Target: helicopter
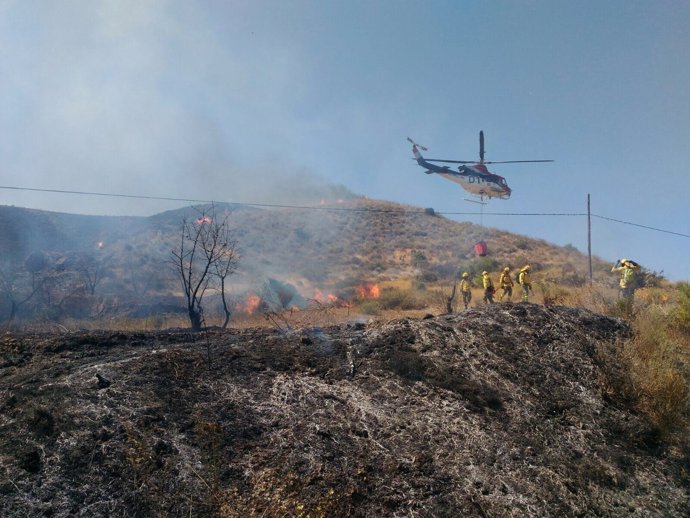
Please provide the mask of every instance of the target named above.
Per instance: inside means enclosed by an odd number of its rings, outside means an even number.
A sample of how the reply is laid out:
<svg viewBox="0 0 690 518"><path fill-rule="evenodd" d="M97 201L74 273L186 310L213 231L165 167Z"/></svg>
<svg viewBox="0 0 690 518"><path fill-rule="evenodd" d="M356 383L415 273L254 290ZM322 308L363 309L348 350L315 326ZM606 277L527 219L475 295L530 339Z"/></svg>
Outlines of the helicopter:
<svg viewBox="0 0 690 518"><path fill-rule="evenodd" d="M505 161L485 161L484 134L481 130L479 136L480 149L479 154L480 162L470 161L434 159L425 159L420 152L429 150L408 137L406 138L413 145L412 150L418 165L426 169L427 174L437 174L460 185L471 194L480 197L479 203L485 203L484 198L497 198L506 200L510 198L512 192L504 177L491 172L487 169L486 164L512 163L553 162L553 160L527 160ZM461 164L456 171L447 166L440 166L430 162Z"/></svg>

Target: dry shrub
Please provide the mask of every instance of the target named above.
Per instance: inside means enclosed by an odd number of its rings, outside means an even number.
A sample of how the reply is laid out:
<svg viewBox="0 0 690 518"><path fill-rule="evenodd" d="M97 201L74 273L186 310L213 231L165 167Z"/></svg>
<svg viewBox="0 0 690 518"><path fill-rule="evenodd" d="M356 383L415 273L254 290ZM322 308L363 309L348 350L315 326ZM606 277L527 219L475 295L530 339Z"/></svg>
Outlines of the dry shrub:
<svg viewBox="0 0 690 518"><path fill-rule="evenodd" d="M538 281L536 284L543 297L543 301L545 305L560 305L564 303L568 297L570 291L552 282L546 281Z"/></svg>
<svg viewBox="0 0 690 518"><path fill-rule="evenodd" d="M452 293L453 286L449 281L448 286L443 286L429 290L428 292L429 302L429 310L439 313L444 313L448 312L448 303ZM458 283L454 296L451 309L455 311L462 307L462 296Z"/></svg>
<svg viewBox="0 0 690 518"><path fill-rule="evenodd" d="M358 309L361 313L372 315L378 315L384 310L399 310L404 311L424 309L429 305L428 298L434 296L427 294L426 296L417 290L394 288L382 289L380 297L368 299L360 299L357 305Z"/></svg>
<svg viewBox="0 0 690 518"><path fill-rule="evenodd" d="M678 303L673 315L678 327L687 334L690 334L690 284L683 282L678 284Z"/></svg>
<svg viewBox="0 0 690 518"><path fill-rule="evenodd" d="M380 304L383 309L390 309L409 310L422 309L428 306L428 302L423 295L416 291L393 288L394 289L389 289L383 290L379 299Z"/></svg>
<svg viewBox="0 0 690 518"><path fill-rule="evenodd" d="M587 286L577 287L559 288L556 294L560 296L560 303L565 305L585 308L600 313L611 314L611 303L609 299L613 296L611 293L606 293L599 288L586 285Z"/></svg>
<svg viewBox="0 0 690 518"><path fill-rule="evenodd" d="M648 414L663 436L668 436L683 429L690 421L690 368L688 361L690 350L690 337L674 331L670 325L671 318L658 306L651 306L638 312L634 321L635 336L624 345L624 358L628 366L635 394L644 412Z"/></svg>
<svg viewBox="0 0 690 518"><path fill-rule="evenodd" d="M668 290L663 288L646 287L636 290L635 297L646 305L658 305L662 306L668 304L670 299Z"/></svg>
<svg viewBox="0 0 690 518"><path fill-rule="evenodd" d="M380 315L382 308L380 301L377 299L367 299L360 302L357 306L358 312L368 315Z"/></svg>

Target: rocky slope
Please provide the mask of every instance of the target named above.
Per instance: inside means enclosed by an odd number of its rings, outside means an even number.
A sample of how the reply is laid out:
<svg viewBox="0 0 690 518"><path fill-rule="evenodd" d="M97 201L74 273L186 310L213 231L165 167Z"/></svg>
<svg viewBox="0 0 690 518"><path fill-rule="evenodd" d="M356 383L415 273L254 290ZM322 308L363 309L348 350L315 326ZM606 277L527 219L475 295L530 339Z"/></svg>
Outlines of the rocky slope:
<svg viewBox="0 0 690 518"><path fill-rule="evenodd" d="M381 324L352 324L322 329L229 331L195 335L180 331L139 334L113 333L78 333L59 335L5 335L1 340L0 369L0 515L7 517L206 516L323 516L514 517L539 516L686 516L690 493L681 463L625 401L625 377L617 366L617 341L629 332L623 322L579 309L521 304L506 304L421 320L404 319Z"/></svg>

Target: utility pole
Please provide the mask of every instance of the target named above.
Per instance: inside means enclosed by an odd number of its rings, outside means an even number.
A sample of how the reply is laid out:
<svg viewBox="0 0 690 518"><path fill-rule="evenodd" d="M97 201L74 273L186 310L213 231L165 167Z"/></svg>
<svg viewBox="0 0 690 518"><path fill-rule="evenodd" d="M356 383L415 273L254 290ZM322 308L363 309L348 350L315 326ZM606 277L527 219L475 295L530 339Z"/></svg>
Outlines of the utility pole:
<svg viewBox="0 0 690 518"><path fill-rule="evenodd" d="M592 286L593 282L592 256L591 253L591 212L590 199L590 195L588 192L587 197L587 207L588 241L588 254L589 274L590 286Z"/></svg>

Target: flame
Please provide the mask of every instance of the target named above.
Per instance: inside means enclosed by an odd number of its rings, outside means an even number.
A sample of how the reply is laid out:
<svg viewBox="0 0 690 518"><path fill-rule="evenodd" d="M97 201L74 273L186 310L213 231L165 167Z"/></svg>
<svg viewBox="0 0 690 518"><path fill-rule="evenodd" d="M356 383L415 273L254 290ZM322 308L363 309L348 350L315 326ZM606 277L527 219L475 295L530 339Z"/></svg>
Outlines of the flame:
<svg viewBox="0 0 690 518"><path fill-rule="evenodd" d="M324 294L320 289L316 288L314 292L314 296L313 299L322 304L327 303L332 304L338 301L338 297L332 293Z"/></svg>
<svg viewBox="0 0 690 518"><path fill-rule="evenodd" d="M244 305L241 310L248 315L254 314L258 309L261 303L261 298L256 295L249 295L246 299Z"/></svg>
<svg viewBox="0 0 690 518"><path fill-rule="evenodd" d="M361 299L375 299L380 297L380 288L377 284L369 282L356 287L357 296Z"/></svg>

